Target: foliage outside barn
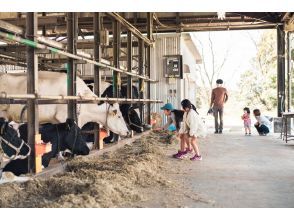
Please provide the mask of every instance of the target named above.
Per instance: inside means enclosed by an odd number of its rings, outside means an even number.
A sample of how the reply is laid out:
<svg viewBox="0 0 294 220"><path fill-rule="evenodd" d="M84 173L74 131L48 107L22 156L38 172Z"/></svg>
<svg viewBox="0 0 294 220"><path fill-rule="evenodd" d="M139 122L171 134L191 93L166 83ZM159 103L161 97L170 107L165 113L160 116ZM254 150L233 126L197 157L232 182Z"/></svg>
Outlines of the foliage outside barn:
<svg viewBox="0 0 294 220"><path fill-rule="evenodd" d="M224 86L229 90L229 101L226 106L225 111L225 120L230 118L235 123L239 123L242 110L245 106L252 108L256 107L270 115L275 114L274 112L277 105L277 83L276 78L277 74L276 49L277 45L276 38L276 30L266 30L258 33L253 31L244 31L231 35L227 32L217 33L206 33L206 38L201 37L201 35L194 34L194 40L200 51L203 59L203 64L197 66L198 77L197 82L198 87L196 101L197 108L201 108L202 114L206 114L208 108L210 103L210 96L212 88L214 88L216 79L220 78L224 79ZM219 46L219 38L225 39L222 46ZM240 45L238 52L235 48L236 43ZM250 53L244 52L245 49L253 51ZM243 38L235 40L238 36ZM240 64L232 64L237 61ZM245 47L251 45L250 49ZM231 68L231 72L227 71Z"/></svg>
<svg viewBox="0 0 294 220"><path fill-rule="evenodd" d="M251 68L242 74L239 85L240 90L239 93L240 101L244 102L247 106L262 106L269 111L274 109L277 105L277 98L276 100L277 92L277 60L276 53L277 55L276 46L277 45L276 38L276 30L268 30L263 33L259 42L257 42L252 39L252 41L255 45L257 49L257 55L251 59Z"/></svg>

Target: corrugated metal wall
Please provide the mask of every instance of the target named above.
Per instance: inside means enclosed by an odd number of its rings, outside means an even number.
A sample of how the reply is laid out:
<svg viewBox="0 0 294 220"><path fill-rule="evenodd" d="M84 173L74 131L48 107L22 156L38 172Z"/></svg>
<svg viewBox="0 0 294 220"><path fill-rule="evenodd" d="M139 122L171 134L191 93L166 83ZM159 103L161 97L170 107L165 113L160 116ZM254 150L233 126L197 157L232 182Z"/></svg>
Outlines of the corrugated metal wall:
<svg viewBox="0 0 294 220"><path fill-rule="evenodd" d="M164 102L171 102L176 108L180 108L180 102L184 97L184 80L178 79L168 79L164 77L164 70L163 66L164 62L164 56L169 55L174 55L181 54L181 34L160 34L154 35L155 41L155 47L151 51L151 78L157 80L158 83L151 84L151 99L158 99ZM93 75L93 65L89 64L84 65L78 65L78 68L81 75ZM151 112L163 112L159 109L163 104L151 104ZM138 48L133 48L133 54L136 55L138 54ZM133 60L133 67L139 66L137 62ZM84 52L92 54L94 52L91 50L85 50ZM124 66L126 65L126 62L121 61L120 64ZM147 87L145 86L145 92ZM172 91L172 93L169 92Z"/></svg>
<svg viewBox="0 0 294 220"><path fill-rule="evenodd" d="M155 46L152 50L151 57L151 65L152 63L151 72L151 78L156 80L159 82L151 85L151 99L157 99L161 100L165 103L170 102L173 104L175 108L180 108L180 102L183 97L184 90L183 89L183 80L179 79L168 79L164 77L164 70L163 66L164 62L164 56L169 55L176 55L181 53L180 42L181 42L180 38L180 34L165 34L163 35L155 35L154 37L156 41ZM163 112L159 109L163 104L153 104L150 112ZM173 93L170 95L170 89ZM165 123L165 118L162 122Z"/></svg>

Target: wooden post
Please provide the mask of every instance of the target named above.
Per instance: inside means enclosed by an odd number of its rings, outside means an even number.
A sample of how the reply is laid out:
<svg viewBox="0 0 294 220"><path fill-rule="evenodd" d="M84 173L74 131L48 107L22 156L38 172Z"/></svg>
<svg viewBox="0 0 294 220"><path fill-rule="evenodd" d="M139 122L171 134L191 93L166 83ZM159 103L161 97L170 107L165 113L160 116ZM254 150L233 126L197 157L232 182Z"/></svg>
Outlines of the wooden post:
<svg viewBox="0 0 294 220"><path fill-rule="evenodd" d="M67 52L68 52L72 54L77 54L77 46L78 30L77 26L78 26L77 22L78 22L77 14L72 12L68 12L67 15ZM67 68L67 74L68 78L67 87L67 93L69 96L72 95L76 95L76 65L77 65L74 59L69 57L68 59ZM68 104L68 118L74 119L77 123L78 122L77 117L77 106L75 101L74 100L70 100Z"/></svg>
<svg viewBox="0 0 294 220"><path fill-rule="evenodd" d="M114 67L119 68L120 68L119 62L120 56L120 42L120 24L118 21L114 20L113 23L113 63ZM113 97L118 98L119 98L120 91L119 90L120 88L119 83L120 77L120 73L116 71L113 71Z"/></svg>
<svg viewBox="0 0 294 220"><path fill-rule="evenodd" d="M152 36L153 20L153 13L148 12L147 15L147 36L150 41L152 40ZM149 78L150 78L151 74L151 46L149 45L147 45L147 60L146 58L147 66L147 73L146 73ZM149 103L147 103L147 122L150 126L151 122L151 104ZM150 99L151 95L151 86L150 81L147 81L147 99Z"/></svg>
<svg viewBox="0 0 294 220"><path fill-rule="evenodd" d="M138 63L139 69L139 75L144 75L144 41L140 39L138 39L139 41L139 65ZM140 99L144 99L144 92L143 83L144 83L143 79L139 78L139 95ZM140 117L142 122L144 123L144 116L143 105L141 102L139 106L140 113Z"/></svg>
<svg viewBox="0 0 294 220"><path fill-rule="evenodd" d="M127 70L128 72L132 72L132 56L133 58L132 49L132 35L131 31L128 31L127 34ZM127 86L127 97L128 99L132 99L132 87L133 83L132 80L132 76L128 75Z"/></svg>
<svg viewBox="0 0 294 220"><path fill-rule="evenodd" d="M35 99L28 99L27 104L28 109L27 113L28 129L28 143L32 148L32 155L29 160L28 165L30 171L36 172L35 167L35 135L39 134L38 117L38 106ZM26 50L27 72L27 94L33 94L38 93L38 61L36 52L35 47L27 46ZM32 41L36 41L37 31L37 13L33 12L28 12L26 19L26 38Z"/></svg>
<svg viewBox="0 0 294 220"><path fill-rule="evenodd" d="M93 22L94 26L94 57L95 61L100 62L101 62L101 58L102 52L100 36L100 32L102 29L101 13L97 12L99 13L94 13L94 18ZM94 65L94 93L99 97L101 97L100 88L101 84L101 80L100 67L96 65ZM103 147L103 139L101 142L100 132L100 128L99 124L95 124L94 127L94 149L102 149Z"/></svg>

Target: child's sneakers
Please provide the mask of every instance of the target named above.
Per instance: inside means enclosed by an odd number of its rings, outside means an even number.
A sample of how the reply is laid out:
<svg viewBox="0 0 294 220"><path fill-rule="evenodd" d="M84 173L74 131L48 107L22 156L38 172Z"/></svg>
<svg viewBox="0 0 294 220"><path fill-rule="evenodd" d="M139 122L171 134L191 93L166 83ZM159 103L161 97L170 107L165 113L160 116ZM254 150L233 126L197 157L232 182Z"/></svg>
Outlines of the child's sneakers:
<svg viewBox="0 0 294 220"><path fill-rule="evenodd" d="M193 149L186 149L185 153L186 152L188 154L192 154L194 152Z"/></svg>
<svg viewBox="0 0 294 220"><path fill-rule="evenodd" d="M187 149L183 152L179 150L178 149L178 153L172 155L173 158L182 159L187 157L189 155L187 154L192 154L193 153L193 149L189 150L190 149Z"/></svg>
<svg viewBox="0 0 294 220"><path fill-rule="evenodd" d="M195 154L196 155L189 159L192 161L201 161L202 160L202 156L201 155L199 156Z"/></svg>
<svg viewBox="0 0 294 220"><path fill-rule="evenodd" d="M172 155L173 158L176 158L178 154L180 154L181 151L179 149L177 153Z"/></svg>
<svg viewBox="0 0 294 220"><path fill-rule="evenodd" d="M173 158L182 159L186 157L188 153L187 151L182 152L182 151L179 150L178 153L173 155Z"/></svg>

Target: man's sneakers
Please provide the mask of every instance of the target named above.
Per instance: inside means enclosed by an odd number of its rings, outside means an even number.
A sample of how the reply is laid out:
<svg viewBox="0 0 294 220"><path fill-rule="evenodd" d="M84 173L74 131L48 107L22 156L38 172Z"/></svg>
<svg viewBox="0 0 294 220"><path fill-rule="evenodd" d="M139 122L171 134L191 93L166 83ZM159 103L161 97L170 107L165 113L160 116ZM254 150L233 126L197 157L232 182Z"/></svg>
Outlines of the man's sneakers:
<svg viewBox="0 0 294 220"><path fill-rule="evenodd" d="M200 154L199 156L195 154L196 155L189 159L192 161L201 161L202 160L202 156Z"/></svg>
<svg viewBox="0 0 294 220"><path fill-rule="evenodd" d="M222 134L222 130L217 130L213 133L218 134Z"/></svg>

